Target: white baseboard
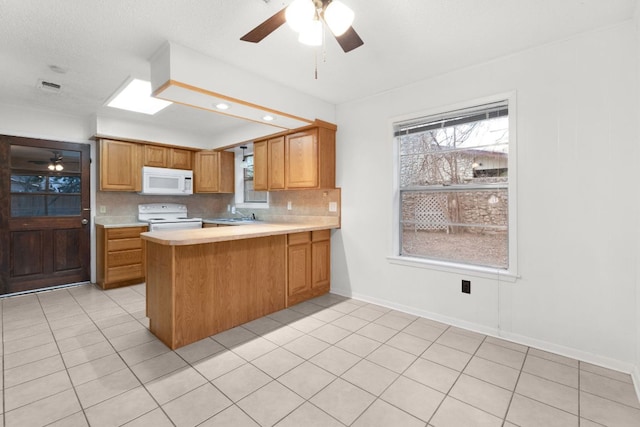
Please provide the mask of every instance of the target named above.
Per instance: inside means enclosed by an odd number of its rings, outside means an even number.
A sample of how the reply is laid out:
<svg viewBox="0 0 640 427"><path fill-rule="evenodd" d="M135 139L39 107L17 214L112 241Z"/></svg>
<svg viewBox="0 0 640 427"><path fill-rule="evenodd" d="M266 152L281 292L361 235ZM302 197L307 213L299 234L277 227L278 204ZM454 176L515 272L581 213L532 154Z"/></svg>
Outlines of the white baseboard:
<svg viewBox="0 0 640 427"><path fill-rule="evenodd" d="M631 375L638 395L640 398L640 369L633 364L568 347L526 336L502 331L502 330L450 317L385 300L380 299L338 288L332 288L330 292L343 296L382 306L425 318L505 340L557 354Z"/></svg>
<svg viewBox="0 0 640 427"><path fill-rule="evenodd" d="M631 375L636 393L640 400L640 368L636 365L632 371Z"/></svg>

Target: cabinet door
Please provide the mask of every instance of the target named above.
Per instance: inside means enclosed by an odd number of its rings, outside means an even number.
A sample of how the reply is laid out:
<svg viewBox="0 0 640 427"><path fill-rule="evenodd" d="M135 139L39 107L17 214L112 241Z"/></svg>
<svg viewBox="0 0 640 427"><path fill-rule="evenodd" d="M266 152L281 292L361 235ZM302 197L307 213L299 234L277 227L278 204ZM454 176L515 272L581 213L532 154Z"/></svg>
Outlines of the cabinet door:
<svg viewBox="0 0 640 427"><path fill-rule="evenodd" d="M172 148L169 151L169 159L168 163L171 168L190 170L192 169L192 151L180 149Z"/></svg>
<svg viewBox="0 0 640 427"><path fill-rule="evenodd" d="M100 149L100 189L104 191L141 191L141 168L142 164L141 153L141 145L127 142L110 140L101 140Z"/></svg>
<svg viewBox="0 0 640 427"><path fill-rule="evenodd" d="M219 187L218 192L223 193L235 193L235 157L233 152L223 151L218 152L219 158L218 166L219 174L218 181L219 179Z"/></svg>
<svg viewBox="0 0 640 427"><path fill-rule="evenodd" d="M149 145L144 145L144 166L161 167L167 167L168 156L168 152L167 148L159 146Z"/></svg>
<svg viewBox="0 0 640 427"><path fill-rule="evenodd" d="M312 279L311 286L313 289L324 288L328 290L330 286L330 240L324 240L326 241L312 242Z"/></svg>
<svg viewBox="0 0 640 427"><path fill-rule="evenodd" d="M285 189L285 138L282 136L280 137L269 140L268 148L269 168L269 173L268 177L269 181L269 189Z"/></svg>
<svg viewBox="0 0 640 427"><path fill-rule="evenodd" d="M194 170L195 192L200 193L233 193L235 189L234 164L234 153L225 151L200 151L195 154L195 168Z"/></svg>
<svg viewBox="0 0 640 427"><path fill-rule="evenodd" d="M259 191L265 191L269 189L268 174L268 141L258 141L254 143L253 149L254 159L254 190Z"/></svg>
<svg viewBox="0 0 640 427"><path fill-rule="evenodd" d="M200 151L195 154L195 166L194 175L195 187L194 185L195 192L201 193L212 192L218 192L220 187L219 184L219 153L214 151Z"/></svg>
<svg viewBox="0 0 640 427"><path fill-rule="evenodd" d="M306 293L311 287L311 246L308 242L303 244L291 245L288 248L288 295L293 296Z"/></svg>
<svg viewBox="0 0 640 427"><path fill-rule="evenodd" d="M286 188L318 188L318 153L317 130L311 130L286 136L285 168L285 180Z"/></svg>

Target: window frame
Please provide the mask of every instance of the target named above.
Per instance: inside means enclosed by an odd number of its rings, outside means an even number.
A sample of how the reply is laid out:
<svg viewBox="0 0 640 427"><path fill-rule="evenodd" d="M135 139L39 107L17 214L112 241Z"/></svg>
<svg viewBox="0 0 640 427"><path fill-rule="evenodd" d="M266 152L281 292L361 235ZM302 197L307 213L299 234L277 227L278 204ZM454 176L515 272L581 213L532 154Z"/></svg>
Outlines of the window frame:
<svg viewBox="0 0 640 427"><path fill-rule="evenodd" d="M241 149L237 148L235 151L235 183L234 206L240 209L269 209L269 192L267 192L267 202L244 202L244 185L245 181L244 176L244 171L242 167L243 153ZM252 145L251 147L251 151L246 151L243 155L253 155Z"/></svg>
<svg viewBox="0 0 640 427"><path fill-rule="evenodd" d="M485 278L513 282L518 278L517 241L517 116L517 103L515 91L471 100L391 118L389 124L393 163L392 221L391 232L391 253L387 258L390 263L404 266L424 268ZM422 118L446 114L454 111L472 108L501 101L507 101L509 110L509 146L508 169L508 246L509 265L507 269L500 268L479 266L460 262L446 261L402 255L400 245L402 229L401 216L400 167L399 145L394 134L395 127L398 123L418 120Z"/></svg>

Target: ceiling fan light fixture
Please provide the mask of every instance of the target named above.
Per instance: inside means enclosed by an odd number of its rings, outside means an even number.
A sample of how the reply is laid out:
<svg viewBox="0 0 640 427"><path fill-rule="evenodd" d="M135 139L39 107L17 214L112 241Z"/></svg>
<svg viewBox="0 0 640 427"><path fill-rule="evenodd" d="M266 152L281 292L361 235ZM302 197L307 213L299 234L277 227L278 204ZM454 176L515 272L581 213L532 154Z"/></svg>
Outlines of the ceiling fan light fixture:
<svg viewBox="0 0 640 427"><path fill-rule="evenodd" d="M48 165L48 169L51 171L55 171L59 172L63 170L64 169L64 165L62 163L62 157L60 153L54 153L54 157L50 159L50 161Z"/></svg>
<svg viewBox="0 0 640 427"><path fill-rule="evenodd" d="M333 0L326 8L323 14L324 19L330 29L335 36L340 36L345 33L352 24L354 20L354 12L347 6L343 3L337 0Z"/></svg>
<svg viewBox="0 0 640 427"><path fill-rule="evenodd" d="M314 16L316 12L315 7L312 0L295 0L285 9L285 19L289 26L295 31L299 33L305 29L314 19Z"/></svg>
<svg viewBox="0 0 640 427"><path fill-rule="evenodd" d="M311 46L321 46L323 37L322 30L323 32L322 24L320 20L312 20L299 34L298 41L303 44Z"/></svg>

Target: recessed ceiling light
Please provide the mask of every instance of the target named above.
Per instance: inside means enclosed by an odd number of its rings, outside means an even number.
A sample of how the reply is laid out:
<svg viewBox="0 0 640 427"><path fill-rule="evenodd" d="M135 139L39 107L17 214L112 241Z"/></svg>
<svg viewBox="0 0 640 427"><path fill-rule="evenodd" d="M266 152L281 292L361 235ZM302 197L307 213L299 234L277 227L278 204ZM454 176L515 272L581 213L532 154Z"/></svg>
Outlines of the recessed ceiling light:
<svg viewBox="0 0 640 427"><path fill-rule="evenodd" d="M226 110L230 108L230 105L225 103L219 103L215 105L216 108L220 110Z"/></svg>
<svg viewBox="0 0 640 427"><path fill-rule="evenodd" d="M151 82L137 79L133 79L122 89L120 89L115 97L108 102L107 106L151 115L155 114L161 110L172 104L171 102L151 97Z"/></svg>
<svg viewBox="0 0 640 427"><path fill-rule="evenodd" d="M268 121L273 121L275 118L273 116L269 115L265 115L264 117L263 115L263 120Z"/></svg>

